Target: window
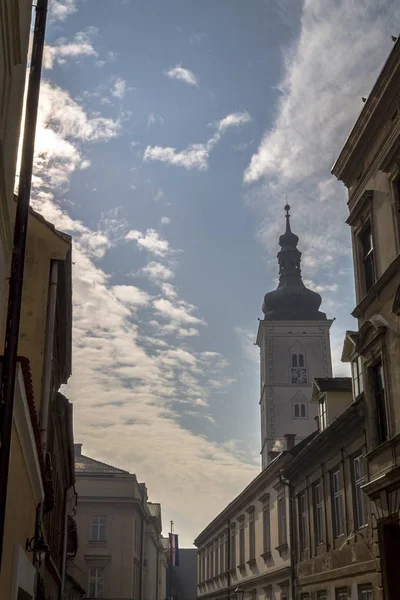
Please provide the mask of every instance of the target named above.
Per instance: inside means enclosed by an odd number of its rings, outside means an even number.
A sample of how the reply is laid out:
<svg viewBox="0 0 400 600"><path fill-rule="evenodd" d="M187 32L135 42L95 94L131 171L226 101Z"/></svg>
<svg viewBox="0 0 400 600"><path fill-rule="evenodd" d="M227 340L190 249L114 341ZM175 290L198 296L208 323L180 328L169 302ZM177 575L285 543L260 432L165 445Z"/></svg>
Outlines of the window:
<svg viewBox="0 0 400 600"><path fill-rule="evenodd" d="M91 541L106 541L106 516L97 516L92 518L92 534Z"/></svg>
<svg viewBox="0 0 400 600"><path fill-rule="evenodd" d="M265 600L272 600L272 594L273 592L272 585L268 585L265 589L266 594L265 595Z"/></svg>
<svg viewBox="0 0 400 600"><path fill-rule="evenodd" d="M359 455L353 459L353 487L355 511L355 523L356 529L367 525L367 519L366 500L364 492L361 489L365 482L365 461L363 456Z"/></svg>
<svg viewBox="0 0 400 600"><path fill-rule="evenodd" d="M358 600L373 600L373 596L372 585L368 584L369 585L364 585L358 586Z"/></svg>
<svg viewBox="0 0 400 600"><path fill-rule="evenodd" d="M217 577L219 574L219 552L218 539L216 539L215 542L215 564L214 577Z"/></svg>
<svg viewBox="0 0 400 600"><path fill-rule="evenodd" d="M212 542L210 550L210 579L213 578L214 574L214 545Z"/></svg>
<svg viewBox="0 0 400 600"><path fill-rule="evenodd" d="M89 570L89 586L88 584L89 592L89 596L93 598L104 598L104 569L99 567L90 567Z"/></svg>
<svg viewBox="0 0 400 600"><path fill-rule="evenodd" d="M249 514L249 560L254 560L255 558L255 524L254 511L252 510Z"/></svg>
<svg viewBox="0 0 400 600"><path fill-rule="evenodd" d="M335 595L335 599L338 600L348 600L348 592L347 588L339 588L341 589L336 589Z"/></svg>
<svg viewBox="0 0 400 600"><path fill-rule="evenodd" d="M322 484L323 483L319 482L314 485L313 490L313 503L314 521L315 543L317 545L323 543L324 539L323 526L323 495Z"/></svg>
<svg viewBox="0 0 400 600"><path fill-rule="evenodd" d="M230 553L229 546L229 531L225 534L224 539L225 548L224 557L224 571L228 571L230 567L230 565L228 561L230 558L229 551Z"/></svg>
<svg viewBox="0 0 400 600"><path fill-rule="evenodd" d="M384 381L382 364L381 362L372 367L372 373L374 392L377 421L378 437L379 443L385 442L388 438L387 417L386 413Z"/></svg>
<svg viewBox="0 0 400 600"><path fill-rule="evenodd" d="M270 511L269 498L264 502L263 509L263 548L264 554L271 553L271 543L270 520Z"/></svg>
<svg viewBox="0 0 400 600"><path fill-rule="evenodd" d="M323 431L327 426L327 415L326 398L324 397L319 400L318 411L319 427L320 431Z"/></svg>
<svg viewBox="0 0 400 600"><path fill-rule="evenodd" d="M233 526L231 532L231 540L230 557L231 561L230 562L230 568L235 570L236 566L236 531L235 526Z"/></svg>
<svg viewBox="0 0 400 600"><path fill-rule="evenodd" d="M299 527L300 541L300 550L304 550L308 548L308 521L307 500L306 493L299 494L298 501Z"/></svg>
<svg viewBox="0 0 400 600"><path fill-rule="evenodd" d="M292 367L297 367L298 365L297 355L295 354L293 354L292 357Z"/></svg>
<svg viewBox="0 0 400 600"><path fill-rule="evenodd" d="M295 403L297 404L292 405L294 406L294 418L305 418L307 417L306 404L303 403L299 404Z"/></svg>
<svg viewBox="0 0 400 600"><path fill-rule="evenodd" d="M245 563L245 546L244 525L244 521L242 520L239 527L239 564L242 565Z"/></svg>
<svg viewBox="0 0 400 600"><path fill-rule="evenodd" d="M285 545L287 543L286 520L286 509L284 496L278 499L278 540L279 546Z"/></svg>
<svg viewBox="0 0 400 600"><path fill-rule="evenodd" d="M369 222L361 232L360 237L361 246L364 277L365 292L366 294L375 283L374 252L373 245L371 224Z"/></svg>
<svg viewBox="0 0 400 600"><path fill-rule="evenodd" d="M304 364L304 356L303 354L299 354L298 359L299 367L302 367L306 366Z"/></svg>
<svg viewBox="0 0 400 600"><path fill-rule="evenodd" d="M338 537L344 534L344 527L343 504L343 494L342 475L340 469L332 473L332 485L333 507L333 516L334 536Z"/></svg>
<svg viewBox="0 0 400 600"><path fill-rule="evenodd" d="M220 548L219 546L220 558L219 560L220 564L220 572L221 574L225 572L224 555L224 536L221 536L220 539Z"/></svg>
<svg viewBox="0 0 400 600"><path fill-rule="evenodd" d="M316 596L316 600L327 600L327 593L324 589L323 591L318 591Z"/></svg>
<svg viewBox="0 0 400 600"><path fill-rule="evenodd" d="M352 370L353 388L353 392L354 398L356 398L363 393L363 381L362 374L363 368L362 359L360 356L352 362Z"/></svg>

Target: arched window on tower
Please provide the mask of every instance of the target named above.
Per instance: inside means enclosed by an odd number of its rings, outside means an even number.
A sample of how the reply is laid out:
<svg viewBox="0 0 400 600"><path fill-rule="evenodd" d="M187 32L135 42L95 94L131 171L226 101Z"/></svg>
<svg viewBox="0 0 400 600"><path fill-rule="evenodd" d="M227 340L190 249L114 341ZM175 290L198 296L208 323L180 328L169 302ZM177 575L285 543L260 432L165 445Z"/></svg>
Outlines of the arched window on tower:
<svg viewBox="0 0 400 600"><path fill-rule="evenodd" d="M299 354L298 357L298 365L299 367L303 367L305 366L304 363L304 356L303 354Z"/></svg>
<svg viewBox="0 0 400 600"><path fill-rule="evenodd" d="M299 406L300 406L299 404L295 404L294 407L294 416L295 418L299 418L300 414L300 410Z"/></svg>
<svg viewBox="0 0 400 600"><path fill-rule="evenodd" d="M298 365L298 363L297 354L292 354L292 367L297 367Z"/></svg>
<svg viewBox="0 0 400 600"><path fill-rule="evenodd" d="M300 416L303 418L307 417L306 416L306 406L305 404L301 404L300 407Z"/></svg>
<svg viewBox="0 0 400 600"><path fill-rule="evenodd" d="M308 419L308 413L307 400L304 394L299 390L292 399L292 414L294 419Z"/></svg>

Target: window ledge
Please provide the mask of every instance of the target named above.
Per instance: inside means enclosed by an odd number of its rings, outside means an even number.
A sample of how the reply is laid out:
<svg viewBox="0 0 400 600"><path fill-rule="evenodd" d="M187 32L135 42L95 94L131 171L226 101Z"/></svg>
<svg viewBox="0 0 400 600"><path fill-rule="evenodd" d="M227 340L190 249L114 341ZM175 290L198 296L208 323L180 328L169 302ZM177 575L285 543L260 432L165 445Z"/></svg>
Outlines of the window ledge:
<svg viewBox="0 0 400 600"><path fill-rule="evenodd" d="M265 561L271 558L272 554L271 551L267 551L263 553L262 552L261 556L264 560Z"/></svg>
<svg viewBox="0 0 400 600"><path fill-rule="evenodd" d="M277 546L276 549L279 553L280 555L284 552L288 550L288 546L287 542L286 542Z"/></svg>
<svg viewBox="0 0 400 600"><path fill-rule="evenodd" d="M252 558L247 561L247 565L251 566L249 567L255 566L257 561L256 560L255 558Z"/></svg>
<svg viewBox="0 0 400 600"><path fill-rule="evenodd" d="M360 301L353 311L352 314L355 318L359 318L368 306L376 299L377 295L392 278L398 271L400 264L400 254L387 268L380 277L368 291Z"/></svg>
<svg viewBox="0 0 400 600"><path fill-rule="evenodd" d="M89 545L94 546L103 547L107 546L107 541L101 541L89 540Z"/></svg>
<svg viewBox="0 0 400 600"><path fill-rule="evenodd" d="M232 567L229 571L230 574L235 574L236 572L236 567Z"/></svg>
<svg viewBox="0 0 400 600"><path fill-rule="evenodd" d="M244 570L246 569L246 564L244 563L240 563L242 564L238 565L239 570L243 571Z"/></svg>

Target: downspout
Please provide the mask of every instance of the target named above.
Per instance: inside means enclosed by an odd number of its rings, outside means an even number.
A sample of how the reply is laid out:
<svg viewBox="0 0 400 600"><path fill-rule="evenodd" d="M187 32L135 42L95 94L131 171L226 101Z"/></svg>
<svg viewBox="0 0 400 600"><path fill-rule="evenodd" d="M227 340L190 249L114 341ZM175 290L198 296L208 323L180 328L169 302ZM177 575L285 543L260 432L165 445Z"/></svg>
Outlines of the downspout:
<svg viewBox="0 0 400 600"><path fill-rule="evenodd" d="M64 600L64 595L66 570L67 554L68 530L68 508L69 492L75 488L73 484L65 489L64 514L64 528L63 539L62 560L61 583L59 590L59 600Z"/></svg>
<svg viewBox="0 0 400 600"><path fill-rule="evenodd" d="M230 519L228 519L228 521L227 528L228 526L227 535L227 542L228 540L227 548L227 580L228 594L227 596L228 600L230 600L231 594L230 585L231 587L230 567L231 569L230 561L231 563L231 550L230 546L231 540L230 523Z"/></svg>
<svg viewBox="0 0 400 600"><path fill-rule="evenodd" d="M296 600L295 570L295 560L296 556L295 541L294 522L295 506L293 486L291 485L289 481L284 479L281 471L279 474L279 482L287 486L289 493L289 526L290 548L290 557L291 563L290 567L291 575L291 594L292 600Z"/></svg>
<svg viewBox="0 0 400 600"><path fill-rule="evenodd" d="M41 441L43 452L46 453L48 430L49 409L51 398L52 370L56 313L58 274L58 261L52 261L51 265L47 312L47 323L43 366L42 377L42 394L40 408L40 419Z"/></svg>
<svg viewBox="0 0 400 600"><path fill-rule="evenodd" d="M156 569L156 597L155 595L156 600L159 600L159 544L159 539L157 539L156 556L157 556Z"/></svg>
<svg viewBox="0 0 400 600"><path fill-rule="evenodd" d="M140 556L141 566L140 577L139 584L140 582L139 596L139 600L143 600L143 589L144 567L144 548L145 526L145 513L141 522L141 551ZM144 504L143 499L143 494L142 496L142 500L143 506ZM144 506L143 507L143 512L145 512L144 510Z"/></svg>
<svg viewBox="0 0 400 600"><path fill-rule="evenodd" d="M29 211L33 166L35 138L39 99L48 0L37 0L35 21L25 115L17 205L14 229L11 269L9 284L8 304L6 321L3 368L1 380L0 431L0 567L2 562L10 454L17 360L23 285Z"/></svg>

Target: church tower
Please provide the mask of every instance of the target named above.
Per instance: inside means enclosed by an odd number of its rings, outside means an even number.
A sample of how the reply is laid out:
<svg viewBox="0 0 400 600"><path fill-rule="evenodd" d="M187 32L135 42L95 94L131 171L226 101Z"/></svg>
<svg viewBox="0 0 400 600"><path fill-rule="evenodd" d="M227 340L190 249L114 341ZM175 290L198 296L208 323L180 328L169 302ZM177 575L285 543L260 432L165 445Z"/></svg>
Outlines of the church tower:
<svg viewBox="0 0 400 600"><path fill-rule="evenodd" d="M323 312L319 311L322 299L319 294L305 287L302 280L300 267L301 253L297 247L299 239L291 230L288 204L285 208L286 214L286 231L279 239L280 250L277 255L279 267L279 284L277 289L265 295L262 307L264 319L260 320L257 341L260 351L261 396L260 400L262 448L262 468L266 467L273 455L269 454L272 450L282 450L286 444L285 435L293 435L297 444L316 429L317 406L310 404L312 383L315 377L332 377L332 372L329 331L332 323Z"/></svg>

